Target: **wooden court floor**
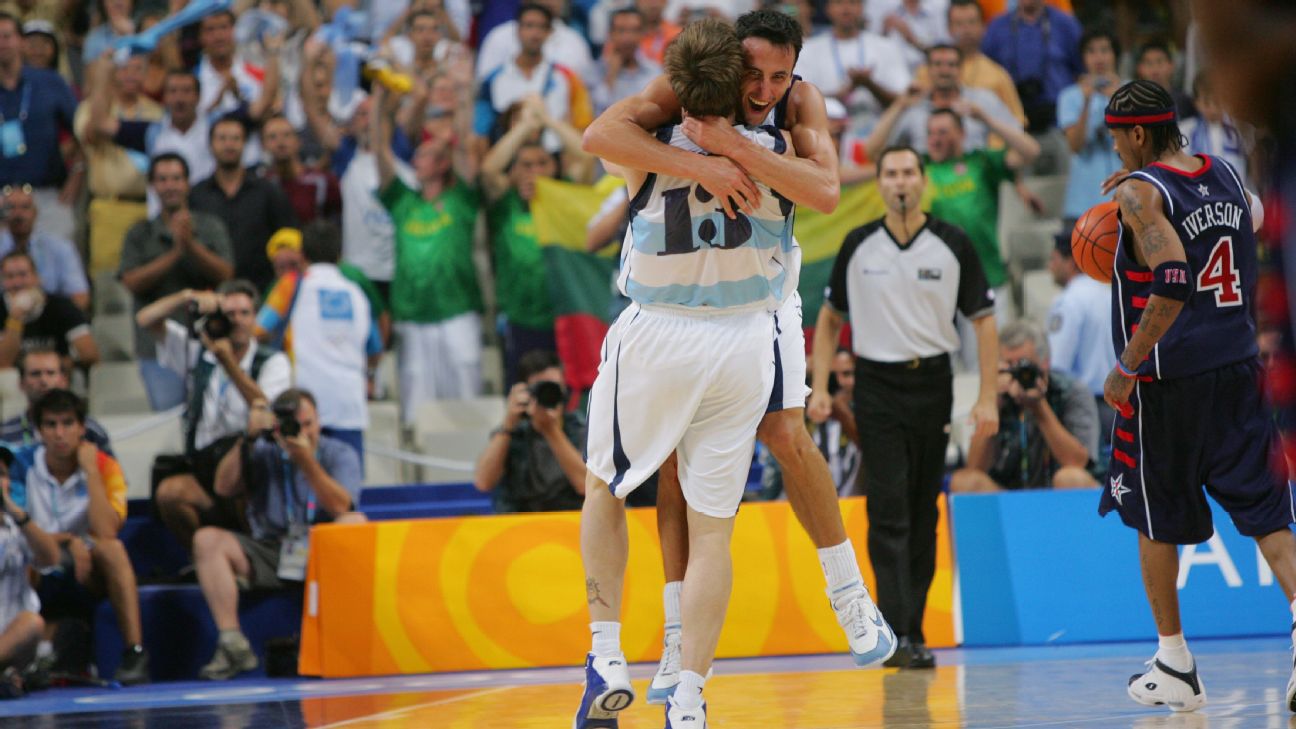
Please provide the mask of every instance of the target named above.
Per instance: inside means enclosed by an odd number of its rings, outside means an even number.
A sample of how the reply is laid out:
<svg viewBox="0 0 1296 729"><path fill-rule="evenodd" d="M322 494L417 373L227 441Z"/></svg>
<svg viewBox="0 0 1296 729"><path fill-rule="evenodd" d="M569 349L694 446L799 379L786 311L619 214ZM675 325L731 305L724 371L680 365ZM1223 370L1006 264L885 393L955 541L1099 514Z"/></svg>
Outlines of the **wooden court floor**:
<svg viewBox="0 0 1296 729"><path fill-rule="evenodd" d="M941 665L932 671L856 670L842 655L721 661L706 690L713 729L833 729L949 727L1005 728L1030 727L1237 729L1296 727L1296 721L1282 702L1292 658L1284 638L1226 641L1202 641L1193 646L1210 701L1205 710L1186 715L1140 706L1126 698L1124 684L1151 654L1149 646L1129 644L1019 649L968 649L936 652ZM580 692L580 670L571 668L343 681L238 681L225 684L165 684L106 692L51 692L0 705L0 727L158 727L166 729L315 727L321 729L435 727L439 729L568 729ZM621 729L659 729L664 726L663 709L641 701L654 666L638 665L633 672L640 697L621 717Z"/></svg>

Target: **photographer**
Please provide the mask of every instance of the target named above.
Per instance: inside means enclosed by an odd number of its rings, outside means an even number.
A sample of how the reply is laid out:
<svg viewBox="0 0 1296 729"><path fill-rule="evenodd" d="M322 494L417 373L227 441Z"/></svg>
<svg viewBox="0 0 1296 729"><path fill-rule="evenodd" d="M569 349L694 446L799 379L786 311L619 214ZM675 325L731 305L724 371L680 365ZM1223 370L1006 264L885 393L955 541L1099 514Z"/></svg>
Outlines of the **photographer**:
<svg viewBox="0 0 1296 729"><path fill-rule="evenodd" d="M518 381L509 392L503 424L492 433L486 449L477 462L473 483L480 492L491 492L496 512L579 510L584 502L585 466L578 445L585 442L585 418L581 412L563 412L567 396L561 363L552 351L536 350L521 356L518 365Z"/></svg>
<svg viewBox="0 0 1296 729"><path fill-rule="evenodd" d="M256 667L258 661L237 619L239 590L281 588L304 580L310 527L316 523L364 521L360 514L348 514L358 501L362 478L358 456L352 446L322 435L314 396L302 389L290 389L280 394L270 408L262 398L255 401L248 413L246 431L218 464L215 483L216 494L227 499L246 498L245 516L251 528L247 534L216 527L202 527L194 537L195 565L203 593L219 632L215 655L199 672L202 679L225 680Z"/></svg>
<svg viewBox="0 0 1296 729"><path fill-rule="evenodd" d="M202 523L236 527L242 519L230 502L214 495L215 468L245 426L249 402L274 398L291 386L291 366L285 354L256 344L253 335L258 301L255 289L245 281L237 280L224 283L216 293L185 290L159 299L137 312L137 324L157 339L159 364L187 378L187 405L184 420L185 449L182 456L161 456L154 464L154 500L160 516L186 549L191 547L193 535ZM196 331L168 318L187 306Z"/></svg>
<svg viewBox="0 0 1296 729"><path fill-rule="evenodd" d="M1098 416L1093 398L1082 384L1058 372L1050 372L1047 338L1039 326L1027 320L1020 320L1007 326L1000 334L1001 356L998 380L1000 429L997 435L971 438L966 467L955 472L950 483L951 493L969 493L1040 488L1079 488L1096 486L1097 482L1086 469L1096 456L1098 442Z"/></svg>

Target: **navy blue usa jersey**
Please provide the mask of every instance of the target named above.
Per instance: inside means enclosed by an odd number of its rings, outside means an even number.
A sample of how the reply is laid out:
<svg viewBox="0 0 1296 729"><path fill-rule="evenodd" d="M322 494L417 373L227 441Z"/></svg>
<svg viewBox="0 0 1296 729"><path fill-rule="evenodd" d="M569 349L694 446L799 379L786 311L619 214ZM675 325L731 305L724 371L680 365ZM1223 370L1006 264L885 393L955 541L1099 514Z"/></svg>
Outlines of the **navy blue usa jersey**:
<svg viewBox="0 0 1296 729"><path fill-rule="evenodd" d="M1253 301L1257 278L1257 250L1249 199L1235 171L1219 157L1197 155L1205 163L1197 172L1187 173L1156 162L1125 177L1155 184L1163 198L1163 212L1173 225L1185 249L1193 292L1175 321L1136 372L1142 377L1169 379L1194 375L1257 356ZM1152 290L1153 272L1136 261L1131 245L1132 233L1120 224L1112 284L1113 345L1118 355L1123 352L1134 334Z"/></svg>

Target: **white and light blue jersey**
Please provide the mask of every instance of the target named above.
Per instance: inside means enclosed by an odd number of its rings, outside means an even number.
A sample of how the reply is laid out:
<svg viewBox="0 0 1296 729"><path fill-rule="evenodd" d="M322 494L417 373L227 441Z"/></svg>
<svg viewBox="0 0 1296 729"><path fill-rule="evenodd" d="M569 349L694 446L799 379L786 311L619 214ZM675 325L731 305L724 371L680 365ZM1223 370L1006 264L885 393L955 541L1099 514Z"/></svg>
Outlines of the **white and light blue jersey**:
<svg viewBox="0 0 1296 729"><path fill-rule="evenodd" d="M630 223L623 246L618 288L638 304L696 308L731 309L767 308L774 311L797 284L799 251L792 237L794 203L758 181L762 201L754 213L728 218L714 196L694 180L650 173L629 205ZM735 128L746 137L780 154L787 148L783 133L774 127L751 128L740 125ZM656 132L657 138L664 143L699 154L707 154L691 142L677 126L665 126Z"/></svg>

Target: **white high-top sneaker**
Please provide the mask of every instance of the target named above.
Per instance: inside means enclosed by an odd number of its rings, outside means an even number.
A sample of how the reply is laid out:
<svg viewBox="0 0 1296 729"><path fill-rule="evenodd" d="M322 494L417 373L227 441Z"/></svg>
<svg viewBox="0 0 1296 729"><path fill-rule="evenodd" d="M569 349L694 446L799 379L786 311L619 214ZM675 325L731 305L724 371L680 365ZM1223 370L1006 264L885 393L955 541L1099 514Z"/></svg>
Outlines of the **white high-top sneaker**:
<svg viewBox="0 0 1296 729"><path fill-rule="evenodd" d="M630 680L627 663L623 654L607 657L598 657L590 652L585 665L584 691L580 706L573 722L573 729L618 729L617 715L632 703L635 696Z"/></svg>
<svg viewBox="0 0 1296 729"><path fill-rule="evenodd" d="M663 643L663 650L658 669L651 682L646 701L650 704L664 705L678 683L681 666L681 635L679 630L666 632Z"/></svg>
<svg viewBox="0 0 1296 729"><path fill-rule="evenodd" d="M879 667L895 653L897 642L896 636L879 611L864 586L859 584L858 589L852 590L848 596L843 596L833 604L837 619L845 633L854 662L861 667Z"/></svg>
<svg viewBox="0 0 1296 729"><path fill-rule="evenodd" d="M1131 676L1128 686L1128 695L1139 703L1150 706L1165 705L1177 712L1195 711L1206 704L1206 695L1203 684L1198 677L1195 659L1191 669L1187 673L1176 671L1155 658L1147 662L1148 670L1142 674Z"/></svg>

